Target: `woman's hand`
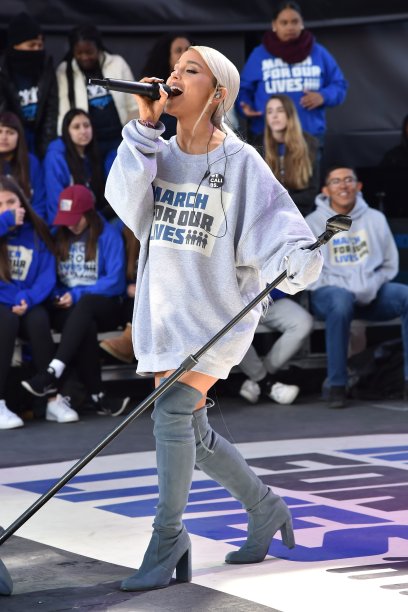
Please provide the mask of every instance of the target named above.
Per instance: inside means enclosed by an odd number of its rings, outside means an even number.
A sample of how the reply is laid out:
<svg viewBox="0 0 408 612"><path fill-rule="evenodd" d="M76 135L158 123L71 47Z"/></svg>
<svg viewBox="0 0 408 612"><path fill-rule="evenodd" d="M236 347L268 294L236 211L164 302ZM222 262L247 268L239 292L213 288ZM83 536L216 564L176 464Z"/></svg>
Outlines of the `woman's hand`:
<svg viewBox="0 0 408 612"><path fill-rule="evenodd" d="M136 284L132 283L127 286L127 296L131 298L135 298Z"/></svg>
<svg viewBox="0 0 408 612"><path fill-rule="evenodd" d="M28 306L27 302L23 298L20 303L20 304L13 306L11 309L13 313L19 316L22 316L27 312Z"/></svg>
<svg viewBox="0 0 408 612"><path fill-rule="evenodd" d="M161 87L159 91L160 95L160 100L153 100L145 96L134 94L135 99L137 100L139 111L139 121L146 121L155 124L159 121L160 117L164 113L164 108L168 98L168 94ZM145 83L164 83L165 80L154 77L146 77L140 80Z"/></svg>
<svg viewBox="0 0 408 612"><path fill-rule="evenodd" d="M308 110L312 110L321 106L324 104L324 99L322 95L318 92L313 92L305 90L304 94L300 100L300 105L304 108Z"/></svg>
<svg viewBox="0 0 408 612"><path fill-rule="evenodd" d="M64 294L56 299L54 303L57 308L64 309L70 308L73 304L73 299L71 293L67 292Z"/></svg>
<svg viewBox="0 0 408 612"><path fill-rule="evenodd" d="M253 117L261 116L263 113L260 111L256 111L248 104L244 102L241 102L240 105L241 109L245 116L250 118Z"/></svg>

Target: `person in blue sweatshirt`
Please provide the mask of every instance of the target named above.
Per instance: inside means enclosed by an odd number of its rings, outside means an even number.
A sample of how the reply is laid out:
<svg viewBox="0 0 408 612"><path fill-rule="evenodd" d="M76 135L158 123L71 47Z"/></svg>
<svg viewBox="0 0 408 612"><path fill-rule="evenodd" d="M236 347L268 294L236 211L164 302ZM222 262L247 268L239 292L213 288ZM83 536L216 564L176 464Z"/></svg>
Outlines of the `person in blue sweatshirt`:
<svg viewBox="0 0 408 612"><path fill-rule="evenodd" d="M37 157L32 153L28 152L23 125L17 115L8 111L0 113L0 175L13 176L21 188L37 214L45 220L46 218L46 198L42 165Z"/></svg>
<svg viewBox="0 0 408 612"><path fill-rule="evenodd" d="M82 109L75 108L68 111L64 117L62 125L62 136L51 142L44 160L44 169L47 206L47 221L51 226L57 213L59 194L68 186L74 184L81 184L91 189L95 197L96 203L96 209L106 217L113 217L113 212L104 197L105 180L113 160L114 155L107 155L105 167L103 168L96 141L90 115Z"/></svg>
<svg viewBox="0 0 408 612"><path fill-rule="evenodd" d="M52 294L51 320L53 329L61 332L61 339L54 357L39 374L28 380L22 382L25 389L37 396L47 396L52 399L61 386L61 377L68 365L75 362L80 377L88 393L90 407L99 414L111 414L104 405L97 332L115 329L121 324L122 308L121 299L126 289L124 243L118 229L106 222L95 209L95 200L91 191L83 185L71 185L61 192L58 205L58 211L53 224L58 228L55 234L57 265L57 282ZM54 420L59 422L78 421L78 414L69 406L66 398L67 412Z"/></svg>
<svg viewBox="0 0 408 612"><path fill-rule="evenodd" d="M347 165L328 168L322 193L316 199L316 210L305 218L314 233L334 214L350 215L353 224L348 232L342 233L322 248L324 255L323 270L318 280L310 285L311 307L313 314L326 324L327 381L329 387L328 408L345 408L348 381L347 358L351 320L356 319L375 321L386 321L401 316L404 356L404 375L405 381L404 398L408 400L408 285L392 282L398 272L398 251L391 230L383 213L370 207L365 201L361 192L362 186L354 169Z"/></svg>
<svg viewBox="0 0 408 612"><path fill-rule="evenodd" d="M43 304L54 288L56 280L55 261L53 254L54 244L45 222L34 212L23 191L12 177L0 176L0 358L0 429L12 429L23 425L22 419L7 407L5 399L6 383L12 360L16 338L20 335L30 342L34 364L37 370L43 370L54 352L47 311Z"/></svg>
<svg viewBox="0 0 408 612"><path fill-rule="evenodd" d="M262 133L264 128L264 112L268 97L277 93L289 95L295 104L303 130L316 137L322 142L326 129L326 121L325 114L326 108L337 106L344 101L347 90L347 83L340 68L331 54L321 45L317 43L312 33L304 27L301 10L297 2L283 1L275 9L272 19L272 29L265 33L261 44L252 51L241 73L241 81L240 90L236 106L238 111L249 120L249 129L252 137Z"/></svg>

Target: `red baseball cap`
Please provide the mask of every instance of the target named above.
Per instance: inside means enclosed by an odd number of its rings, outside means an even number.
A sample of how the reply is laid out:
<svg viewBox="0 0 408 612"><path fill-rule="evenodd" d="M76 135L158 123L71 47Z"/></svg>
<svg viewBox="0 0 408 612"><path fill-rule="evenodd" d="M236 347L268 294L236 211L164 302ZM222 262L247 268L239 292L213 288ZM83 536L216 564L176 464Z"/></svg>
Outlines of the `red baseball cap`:
<svg viewBox="0 0 408 612"><path fill-rule="evenodd" d="M72 226L77 224L85 212L94 209L95 205L94 196L92 192L86 187L82 185L75 184L68 187L62 191L59 197L58 207L58 211L52 225Z"/></svg>

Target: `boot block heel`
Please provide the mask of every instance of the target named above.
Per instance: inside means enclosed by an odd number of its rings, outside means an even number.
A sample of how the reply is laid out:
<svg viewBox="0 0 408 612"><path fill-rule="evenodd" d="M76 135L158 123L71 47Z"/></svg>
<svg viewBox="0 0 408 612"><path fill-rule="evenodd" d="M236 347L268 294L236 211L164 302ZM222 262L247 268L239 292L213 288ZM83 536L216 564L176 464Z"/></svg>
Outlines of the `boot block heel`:
<svg viewBox="0 0 408 612"><path fill-rule="evenodd" d="M293 529L291 522L292 521L286 521L280 529L283 544L288 548L291 549L295 547L295 541Z"/></svg>
<svg viewBox="0 0 408 612"><path fill-rule="evenodd" d="M192 578L192 574L191 551L191 547L189 547L179 560L176 566L176 579L180 582L191 582Z"/></svg>

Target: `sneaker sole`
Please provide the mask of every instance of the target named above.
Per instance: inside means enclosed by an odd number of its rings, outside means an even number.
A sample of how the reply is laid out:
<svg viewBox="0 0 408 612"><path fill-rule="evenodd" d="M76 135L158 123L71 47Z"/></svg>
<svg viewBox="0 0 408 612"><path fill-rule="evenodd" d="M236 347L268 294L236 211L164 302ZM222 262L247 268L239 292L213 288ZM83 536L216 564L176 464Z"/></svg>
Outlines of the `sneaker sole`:
<svg viewBox="0 0 408 612"><path fill-rule="evenodd" d="M79 421L79 417L66 419L67 420L58 420L58 418L51 415L46 415L46 421L52 422L56 422L62 424L75 422Z"/></svg>
<svg viewBox="0 0 408 612"><path fill-rule="evenodd" d="M255 398L244 391L240 391L239 394L239 395L250 403L252 404L256 404L259 400L259 396Z"/></svg>
<svg viewBox="0 0 408 612"><path fill-rule="evenodd" d="M24 422L20 422L22 423L14 424L10 424L3 426L5 425L0 425L0 430L8 430L22 427L24 426Z"/></svg>
<svg viewBox="0 0 408 612"><path fill-rule="evenodd" d="M292 392L290 396L288 393L288 398L287 396L283 402L282 399L275 398L272 394L268 394L268 397L275 402L282 405L288 405L293 403L298 396L300 391L299 387L297 390Z"/></svg>
<svg viewBox="0 0 408 612"><path fill-rule="evenodd" d="M50 395L56 394L59 390L56 388L47 389L47 391L40 393L33 389L30 384L26 381L21 381L21 385L29 392L34 395L38 397L44 397Z"/></svg>
<svg viewBox="0 0 408 612"><path fill-rule="evenodd" d="M111 413L113 418L114 417L119 416L124 412L127 407L129 403L131 398L129 397L128 397L124 399L120 408L116 411Z"/></svg>

